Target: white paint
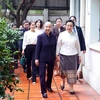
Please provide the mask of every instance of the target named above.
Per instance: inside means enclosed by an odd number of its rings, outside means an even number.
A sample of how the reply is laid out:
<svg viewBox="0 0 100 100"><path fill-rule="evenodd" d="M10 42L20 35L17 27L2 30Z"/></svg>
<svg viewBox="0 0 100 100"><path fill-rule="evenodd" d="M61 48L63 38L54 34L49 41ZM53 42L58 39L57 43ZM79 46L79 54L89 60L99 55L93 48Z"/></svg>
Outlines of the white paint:
<svg viewBox="0 0 100 100"><path fill-rule="evenodd" d="M70 0L70 16L75 15L75 0Z"/></svg>
<svg viewBox="0 0 100 100"><path fill-rule="evenodd" d="M100 48L100 43L95 43L98 42L99 36L99 0L86 0L86 11L85 15L86 13L85 26L85 36L87 51L85 55L85 66L83 68L83 74L84 78L90 85L94 89L100 94L100 52L98 52L99 50L98 45Z"/></svg>

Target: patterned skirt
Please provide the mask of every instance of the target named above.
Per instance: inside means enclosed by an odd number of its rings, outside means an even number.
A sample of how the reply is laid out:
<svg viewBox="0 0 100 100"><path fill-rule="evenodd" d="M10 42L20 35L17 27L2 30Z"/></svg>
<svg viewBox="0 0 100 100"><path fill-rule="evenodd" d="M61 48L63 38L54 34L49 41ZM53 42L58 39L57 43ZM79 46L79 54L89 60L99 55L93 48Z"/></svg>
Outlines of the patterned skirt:
<svg viewBox="0 0 100 100"><path fill-rule="evenodd" d="M76 54L77 55L68 56L60 54L60 75L62 79L67 78L68 85L69 84L75 84L77 80L77 74L76 76L77 70L77 63L78 59L77 61L78 55Z"/></svg>

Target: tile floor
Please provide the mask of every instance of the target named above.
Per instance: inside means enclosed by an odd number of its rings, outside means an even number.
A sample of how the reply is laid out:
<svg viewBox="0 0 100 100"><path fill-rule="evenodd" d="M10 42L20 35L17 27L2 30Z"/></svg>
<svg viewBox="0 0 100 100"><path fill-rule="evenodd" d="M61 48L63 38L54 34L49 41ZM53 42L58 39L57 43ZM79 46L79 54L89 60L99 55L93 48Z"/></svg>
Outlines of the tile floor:
<svg viewBox="0 0 100 100"><path fill-rule="evenodd" d="M75 95L70 95L68 88L68 84L66 82L66 86L63 92L60 88L60 86L61 78L58 76L54 76L53 78L52 85L52 89L55 91L52 93L47 92L48 96L48 98L46 99L43 98L40 92L39 76L38 78L37 76L37 82L36 84L32 84L31 79L30 81L26 79L26 75L23 71L22 67L20 65L19 68L15 70L15 74L16 72L19 76L21 81L21 84L18 84L18 87L22 88L25 91L23 92L15 92L14 95L15 99L13 100L100 100L100 95L97 94L83 79L81 79L78 81L77 82L74 87L75 89Z"/></svg>

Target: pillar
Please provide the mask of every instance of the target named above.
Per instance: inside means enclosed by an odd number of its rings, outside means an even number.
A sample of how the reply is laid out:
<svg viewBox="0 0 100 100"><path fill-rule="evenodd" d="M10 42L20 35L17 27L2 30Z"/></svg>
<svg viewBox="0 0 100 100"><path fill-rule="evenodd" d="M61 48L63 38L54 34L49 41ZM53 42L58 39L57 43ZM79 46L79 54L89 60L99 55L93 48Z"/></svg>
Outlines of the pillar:
<svg viewBox="0 0 100 100"><path fill-rule="evenodd" d="M79 27L80 25L80 0L76 0L75 5L75 15L77 19L77 23L76 23ZM84 1L85 0L83 0L83 1Z"/></svg>
<svg viewBox="0 0 100 100"><path fill-rule="evenodd" d="M48 9L46 7L43 12L44 18L44 22L48 21Z"/></svg>
<svg viewBox="0 0 100 100"><path fill-rule="evenodd" d="M70 0L70 16L75 15L75 0Z"/></svg>

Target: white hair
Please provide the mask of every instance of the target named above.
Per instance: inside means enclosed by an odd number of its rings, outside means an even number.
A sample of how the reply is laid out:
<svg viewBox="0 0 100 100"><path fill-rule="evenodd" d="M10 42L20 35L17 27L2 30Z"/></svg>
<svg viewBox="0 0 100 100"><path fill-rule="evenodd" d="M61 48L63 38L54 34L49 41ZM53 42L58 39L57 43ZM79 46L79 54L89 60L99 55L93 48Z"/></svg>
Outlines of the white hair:
<svg viewBox="0 0 100 100"><path fill-rule="evenodd" d="M45 22L44 27L49 25L52 26L51 22L47 21L49 22Z"/></svg>

